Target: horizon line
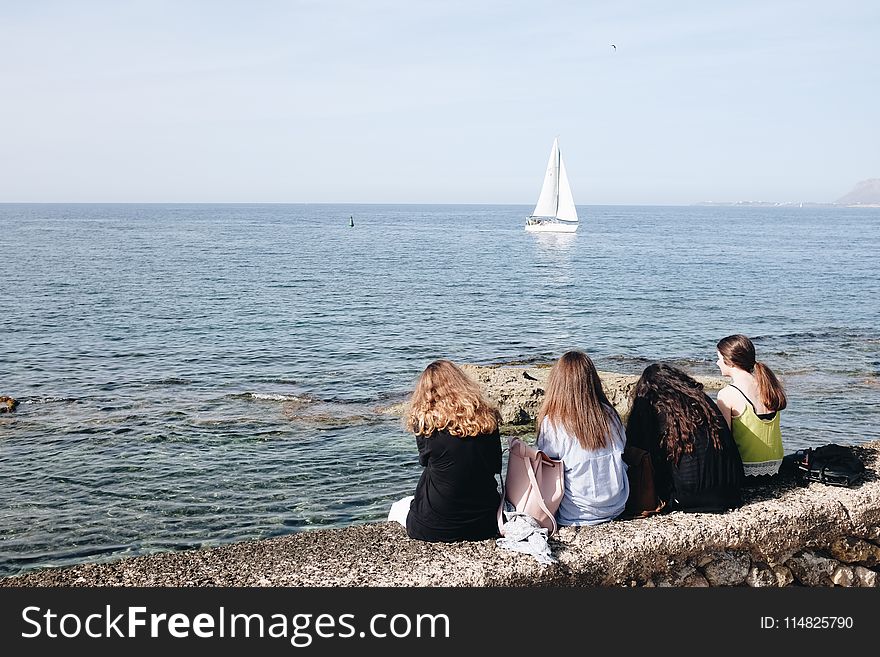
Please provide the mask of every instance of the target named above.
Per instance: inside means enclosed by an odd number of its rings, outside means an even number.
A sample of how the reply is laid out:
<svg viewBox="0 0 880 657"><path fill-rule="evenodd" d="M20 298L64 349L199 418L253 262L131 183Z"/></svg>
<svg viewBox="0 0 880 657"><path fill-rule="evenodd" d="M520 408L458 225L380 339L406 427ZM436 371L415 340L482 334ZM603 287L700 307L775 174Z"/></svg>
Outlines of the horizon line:
<svg viewBox="0 0 880 657"><path fill-rule="evenodd" d="M389 202L340 202L322 201L318 202L300 201L4 201L0 200L0 205L316 205L359 206L416 206L439 205L476 206L518 206L531 207L533 203L487 202ZM834 202L804 201L698 201L686 203L664 203L658 202L636 203L594 203L574 204L578 207L615 206L646 207L683 207L713 205L731 206L736 205L764 205L768 207L801 205L850 207Z"/></svg>

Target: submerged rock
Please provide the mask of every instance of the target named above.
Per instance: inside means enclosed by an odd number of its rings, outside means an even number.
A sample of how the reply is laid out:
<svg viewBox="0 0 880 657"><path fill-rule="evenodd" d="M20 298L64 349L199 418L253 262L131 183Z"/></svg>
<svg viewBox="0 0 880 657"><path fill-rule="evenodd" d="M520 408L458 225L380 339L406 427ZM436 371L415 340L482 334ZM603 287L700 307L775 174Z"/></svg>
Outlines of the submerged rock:
<svg viewBox="0 0 880 657"><path fill-rule="evenodd" d="M8 412L12 412L15 410L19 403L16 399L8 396L0 396L0 413Z"/></svg>

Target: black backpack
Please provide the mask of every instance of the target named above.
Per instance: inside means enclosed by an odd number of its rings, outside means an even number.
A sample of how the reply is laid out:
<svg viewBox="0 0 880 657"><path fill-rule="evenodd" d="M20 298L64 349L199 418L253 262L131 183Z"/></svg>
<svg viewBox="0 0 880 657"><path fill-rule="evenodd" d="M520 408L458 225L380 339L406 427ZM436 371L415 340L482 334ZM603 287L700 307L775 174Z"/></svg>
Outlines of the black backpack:
<svg viewBox="0 0 880 657"><path fill-rule="evenodd" d="M819 447L799 450L785 458L796 468L795 473L804 483L814 481L829 485L849 487L853 485L861 479L865 471L865 467L858 455L852 447L835 444L829 444Z"/></svg>

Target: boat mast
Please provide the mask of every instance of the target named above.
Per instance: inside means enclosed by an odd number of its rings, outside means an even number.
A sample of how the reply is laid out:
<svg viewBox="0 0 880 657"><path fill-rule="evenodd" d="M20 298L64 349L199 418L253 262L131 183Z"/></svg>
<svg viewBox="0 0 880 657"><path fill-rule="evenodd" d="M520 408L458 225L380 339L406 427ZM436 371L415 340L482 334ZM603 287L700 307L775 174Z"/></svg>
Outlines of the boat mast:
<svg viewBox="0 0 880 657"><path fill-rule="evenodd" d="M556 186L556 208L553 216L558 218L559 200L559 188L560 180L559 178L560 170L561 152L558 146L558 136L555 141L557 154L556 167L556 174L555 178Z"/></svg>

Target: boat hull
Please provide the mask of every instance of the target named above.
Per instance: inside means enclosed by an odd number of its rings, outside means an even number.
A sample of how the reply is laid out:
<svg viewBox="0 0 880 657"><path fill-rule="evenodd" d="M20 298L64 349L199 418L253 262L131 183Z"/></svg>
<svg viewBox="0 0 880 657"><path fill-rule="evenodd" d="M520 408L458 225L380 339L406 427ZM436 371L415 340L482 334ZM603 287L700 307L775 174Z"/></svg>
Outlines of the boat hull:
<svg viewBox="0 0 880 657"><path fill-rule="evenodd" d="M578 223L549 222L541 222L539 223L527 223L524 229L528 232L545 232L568 233L573 233L577 231Z"/></svg>

